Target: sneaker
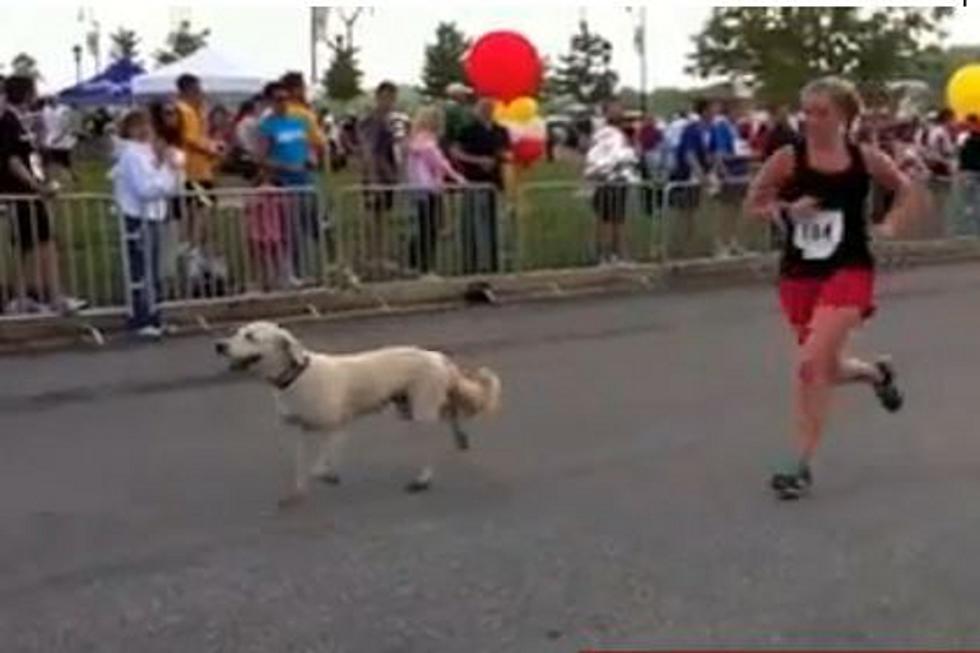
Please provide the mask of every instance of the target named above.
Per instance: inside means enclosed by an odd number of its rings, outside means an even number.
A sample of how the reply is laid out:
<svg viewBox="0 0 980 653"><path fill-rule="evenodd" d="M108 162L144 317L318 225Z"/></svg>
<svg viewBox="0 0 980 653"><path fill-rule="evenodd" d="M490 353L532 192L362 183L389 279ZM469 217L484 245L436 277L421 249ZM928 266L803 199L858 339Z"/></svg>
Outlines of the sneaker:
<svg viewBox="0 0 980 653"><path fill-rule="evenodd" d="M900 410L904 403L904 396L898 388L896 384L897 374L893 364L887 358L876 361L875 365L881 375L881 380L873 384L873 389L881 404L886 411L894 413Z"/></svg>
<svg viewBox="0 0 980 653"><path fill-rule="evenodd" d="M161 327L151 325L140 328L136 333L140 338L150 340L158 340L162 338L164 334L164 329Z"/></svg>
<svg viewBox="0 0 980 653"><path fill-rule="evenodd" d="M808 493L813 483L812 473L808 464L804 460L794 464L786 470L774 473L770 480L770 486L780 500L788 501L800 499Z"/></svg>
<svg viewBox="0 0 980 653"><path fill-rule="evenodd" d="M206 269L212 276L224 279L228 279L228 266L226 260L222 257L216 256L206 260Z"/></svg>
<svg viewBox="0 0 980 653"><path fill-rule="evenodd" d="M52 305L53 310L63 315L72 315L89 307L89 302L85 300L68 296L62 296L56 300Z"/></svg>
<svg viewBox="0 0 980 653"><path fill-rule="evenodd" d="M19 297L9 301L4 308L4 312L10 314L34 314L43 312L44 305L29 297Z"/></svg>
<svg viewBox="0 0 980 653"><path fill-rule="evenodd" d="M743 257L751 255L751 252L746 248L736 241L732 241L728 246L728 251L732 257Z"/></svg>
<svg viewBox="0 0 980 653"><path fill-rule="evenodd" d="M733 257L733 252L731 248L723 244L717 243L714 249L714 258L720 260L725 260L729 259Z"/></svg>

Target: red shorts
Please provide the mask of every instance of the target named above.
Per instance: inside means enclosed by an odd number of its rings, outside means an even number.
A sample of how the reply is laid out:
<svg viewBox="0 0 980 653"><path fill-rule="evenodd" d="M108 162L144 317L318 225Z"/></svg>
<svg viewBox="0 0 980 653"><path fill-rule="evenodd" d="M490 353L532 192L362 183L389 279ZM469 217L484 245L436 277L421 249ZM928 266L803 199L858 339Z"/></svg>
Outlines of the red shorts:
<svg viewBox="0 0 980 653"><path fill-rule="evenodd" d="M860 310L862 318L866 319L874 313L874 273L870 268L842 268L827 278L783 278L779 285L780 302L784 313L797 334L800 343L804 343L809 333L809 327L816 308L820 306L845 307L854 307Z"/></svg>

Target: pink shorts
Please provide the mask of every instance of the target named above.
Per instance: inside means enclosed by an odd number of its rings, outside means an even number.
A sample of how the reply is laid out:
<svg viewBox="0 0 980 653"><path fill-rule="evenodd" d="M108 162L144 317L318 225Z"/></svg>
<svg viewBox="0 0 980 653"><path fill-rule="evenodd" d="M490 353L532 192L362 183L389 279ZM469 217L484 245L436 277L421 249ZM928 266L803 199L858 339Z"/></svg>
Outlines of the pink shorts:
<svg viewBox="0 0 980 653"><path fill-rule="evenodd" d="M779 285L780 302L784 313L797 334L798 340L801 344L806 341L810 331L810 325L816 308L820 306L845 307L854 307L860 310L862 318L867 319L874 313L874 272L870 268L841 268L831 276L824 278L783 278Z"/></svg>

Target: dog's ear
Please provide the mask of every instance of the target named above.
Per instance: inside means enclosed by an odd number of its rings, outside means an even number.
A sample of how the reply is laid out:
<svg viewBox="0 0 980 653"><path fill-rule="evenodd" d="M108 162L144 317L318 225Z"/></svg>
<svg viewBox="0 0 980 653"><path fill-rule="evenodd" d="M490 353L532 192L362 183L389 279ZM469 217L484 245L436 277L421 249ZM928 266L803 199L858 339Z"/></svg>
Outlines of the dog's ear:
<svg viewBox="0 0 980 653"><path fill-rule="evenodd" d="M282 331L279 336L278 345L285 356L294 364L300 364L303 360L305 354L305 350L299 341L293 335L286 331Z"/></svg>

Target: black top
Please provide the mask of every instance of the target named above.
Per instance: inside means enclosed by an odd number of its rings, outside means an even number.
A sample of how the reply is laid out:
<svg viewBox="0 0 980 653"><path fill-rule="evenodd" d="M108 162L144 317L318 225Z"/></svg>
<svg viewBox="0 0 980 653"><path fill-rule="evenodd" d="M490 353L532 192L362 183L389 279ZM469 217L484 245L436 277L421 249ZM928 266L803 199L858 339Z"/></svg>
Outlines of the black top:
<svg viewBox="0 0 980 653"><path fill-rule="evenodd" d="M365 167L366 182L378 184L395 184L398 180L398 169L395 151L396 140L390 116L373 111L358 124L361 147L371 152L371 163Z"/></svg>
<svg viewBox="0 0 980 653"><path fill-rule="evenodd" d="M960 151L960 169L966 172L975 173L980 173L980 131L973 131L965 141Z"/></svg>
<svg viewBox="0 0 980 653"><path fill-rule="evenodd" d="M505 128L495 123L488 126L480 121L472 121L461 129L457 141L460 148L464 153L474 156L493 157L497 163L492 170L488 170L478 165L464 162L460 162L461 172L468 181L478 183L491 183L499 187L503 185L502 167L504 155L510 146L509 132Z"/></svg>
<svg viewBox="0 0 980 653"><path fill-rule="evenodd" d="M9 168L9 159L13 157L21 161L25 168L33 173L39 182L43 179L40 169L40 158L32 135L24 126L21 120L13 110L8 107L0 116L0 193L15 194L34 194L35 190L13 174Z"/></svg>
<svg viewBox="0 0 980 653"><path fill-rule="evenodd" d="M780 274L789 277L827 277L843 267L872 268L874 263L869 244L866 210L871 181L860 148L852 143L848 145L850 164L844 171L829 173L810 168L805 141L794 146L795 158L795 170L792 182L780 197L786 201L794 201L804 196L811 196L819 200L819 212L816 216L794 223L788 220Z"/></svg>

